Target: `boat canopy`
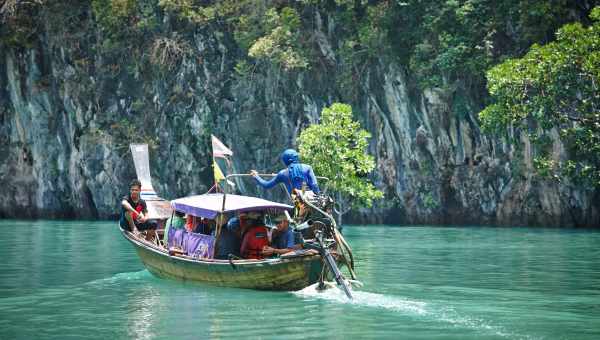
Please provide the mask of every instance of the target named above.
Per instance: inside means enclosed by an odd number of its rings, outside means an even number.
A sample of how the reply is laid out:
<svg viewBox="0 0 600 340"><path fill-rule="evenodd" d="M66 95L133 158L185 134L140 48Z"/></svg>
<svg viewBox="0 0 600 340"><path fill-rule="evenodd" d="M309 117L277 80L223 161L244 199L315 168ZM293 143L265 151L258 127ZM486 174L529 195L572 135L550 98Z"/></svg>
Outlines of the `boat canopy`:
<svg viewBox="0 0 600 340"><path fill-rule="evenodd" d="M274 202L259 198L232 194L227 194L225 198L225 206L223 210L223 193L206 194L192 196L176 199L171 201L171 205L174 210L186 213L195 216L213 219L220 213L242 212L251 211L278 210L289 210L293 208L292 206Z"/></svg>

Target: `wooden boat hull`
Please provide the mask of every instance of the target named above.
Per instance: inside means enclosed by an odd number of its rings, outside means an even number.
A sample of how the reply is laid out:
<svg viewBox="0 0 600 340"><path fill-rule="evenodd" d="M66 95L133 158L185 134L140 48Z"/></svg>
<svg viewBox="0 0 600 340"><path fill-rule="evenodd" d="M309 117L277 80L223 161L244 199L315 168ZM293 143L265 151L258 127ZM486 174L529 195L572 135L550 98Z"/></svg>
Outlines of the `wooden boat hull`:
<svg viewBox="0 0 600 340"><path fill-rule="evenodd" d="M138 255L145 267L153 274L159 277L187 281L202 282L217 286L233 287L263 290L299 290L317 282L321 273L323 264L320 255L308 255L295 257L260 260L243 260L230 262L225 260L198 260L187 257L171 256L164 250L148 242L135 238L128 232L122 231L125 238L133 244Z"/></svg>

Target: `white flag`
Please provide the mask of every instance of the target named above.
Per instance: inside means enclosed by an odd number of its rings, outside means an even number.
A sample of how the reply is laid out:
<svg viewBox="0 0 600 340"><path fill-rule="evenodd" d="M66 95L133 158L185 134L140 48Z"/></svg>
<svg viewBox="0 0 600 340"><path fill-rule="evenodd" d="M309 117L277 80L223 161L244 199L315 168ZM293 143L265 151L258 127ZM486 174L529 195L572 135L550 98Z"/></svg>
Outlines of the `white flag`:
<svg viewBox="0 0 600 340"><path fill-rule="evenodd" d="M216 157L224 158L227 156L232 156L233 152L228 148L218 139L213 135L211 135L212 146L213 152L213 157L218 158Z"/></svg>

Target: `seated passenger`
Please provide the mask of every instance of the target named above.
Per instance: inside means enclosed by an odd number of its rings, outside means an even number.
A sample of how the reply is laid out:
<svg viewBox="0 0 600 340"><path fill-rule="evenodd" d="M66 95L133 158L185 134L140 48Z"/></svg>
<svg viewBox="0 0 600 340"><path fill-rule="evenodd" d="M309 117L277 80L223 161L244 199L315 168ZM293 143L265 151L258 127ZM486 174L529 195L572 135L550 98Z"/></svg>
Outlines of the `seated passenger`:
<svg viewBox="0 0 600 340"><path fill-rule="evenodd" d="M141 182L135 178L130 184L130 193L122 199L121 203L120 226L124 229L137 234L142 231L149 230L158 228L156 222L148 220L148 212L146 202L140 197L141 187ZM154 233L147 233L146 239L151 239Z"/></svg>
<svg viewBox="0 0 600 340"><path fill-rule="evenodd" d="M301 248L300 244L296 242L295 234L289 226L289 220L287 214L277 215L273 220L277 223L276 228L273 232L271 244L270 246L266 246L262 251L262 256L281 255Z"/></svg>
<svg viewBox="0 0 600 340"><path fill-rule="evenodd" d="M263 259L262 251L265 246L268 246L268 231L264 224L263 214L259 212L249 212L240 216L240 219L244 222L242 226L245 231L241 247L241 254L243 258L250 259Z"/></svg>
<svg viewBox="0 0 600 340"><path fill-rule="evenodd" d="M241 231L239 218L235 217L230 219L222 228L218 239L216 242L215 256L213 257L216 259L228 259L231 254L236 257L240 257L241 242L240 231ZM215 230L213 230L213 237L215 233Z"/></svg>
<svg viewBox="0 0 600 340"><path fill-rule="evenodd" d="M173 216L172 216L166 221L165 226L163 239L163 243L168 246L168 238L169 230L172 229L177 230L175 229L180 229L184 228L185 223L185 219L184 218L185 214L183 212L175 211Z"/></svg>
<svg viewBox="0 0 600 340"><path fill-rule="evenodd" d="M190 215L191 214L186 214L186 218L185 227L186 231L190 232L194 232L195 229L197 224L197 220L196 216Z"/></svg>
<svg viewBox="0 0 600 340"><path fill-rule="evenodd" d="M201 218L193 230L193 232L201 234L210 235L212 234L215 229L216 222L217 221L204 218Z"/></svg>

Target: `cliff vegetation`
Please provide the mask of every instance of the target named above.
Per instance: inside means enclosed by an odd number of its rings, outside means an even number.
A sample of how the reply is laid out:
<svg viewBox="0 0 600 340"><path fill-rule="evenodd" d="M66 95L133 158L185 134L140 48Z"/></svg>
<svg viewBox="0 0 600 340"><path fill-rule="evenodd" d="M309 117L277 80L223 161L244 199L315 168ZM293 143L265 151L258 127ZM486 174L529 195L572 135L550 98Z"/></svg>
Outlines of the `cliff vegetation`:
<svg viewBox="0 0 600 340"><path fill-rule="evenodd" d="M134 174L127 145L136 142L149 143L156 190L166 199L207 190L211 183L210 134L215 134L234 149L234 171L245 172L253 168L264 171L279 170L278 155L284 148L295 147L302 131L320 122L322 110L337 102L351 105L352 118L371 134L365 149L373 156L374 170L366 175L385 196L371 207L352 211L353 222L591 226L600 226L598 178L598 68L597 1L535 0L219 0L101 0L79 1L49 0L5 0L0 2L0 186L5 188L0 199L0 217L66 217L107 218L115 215L116 205Z"/></svg>

